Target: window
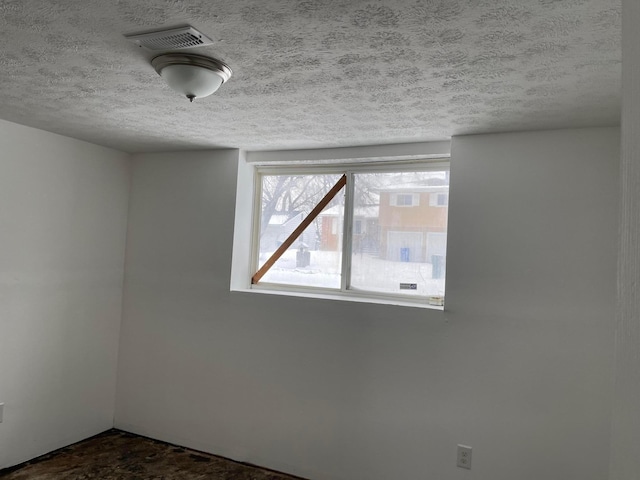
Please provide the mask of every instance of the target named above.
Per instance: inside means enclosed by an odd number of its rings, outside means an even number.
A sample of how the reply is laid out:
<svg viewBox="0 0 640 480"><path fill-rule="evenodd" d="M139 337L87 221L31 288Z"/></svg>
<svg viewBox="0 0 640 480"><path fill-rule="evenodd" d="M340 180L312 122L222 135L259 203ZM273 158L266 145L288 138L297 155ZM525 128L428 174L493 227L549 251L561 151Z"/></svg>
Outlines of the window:
<svg viewBox="0 0 640 480"><path fill-rule="evenodd" d="M429 201L430 206L440 207L444 207L448 206L448 192L437 192L429 194Z"/></svg>
<svg viewBox="0 0 640 480"><path fill-rule="evenodd" d="M409 301L442 305L445 286L447 210L449 171L440 163L438 167L381 167L376 165L358 166L347 170L336 167L300 167L296 170L274 167L258 170L256 214L254 221L254 265L253 288L282 289L329 292L352 296L405 299ZM440 208L433 208L434 201Z"/></svg>
<svg viewBox="0 0 640 480"><path fill-rule="evenodd" d="M406 207L419 206L419 198L420 198L418 194L407 194L395 193L390 196L390 206Z"/></svg>

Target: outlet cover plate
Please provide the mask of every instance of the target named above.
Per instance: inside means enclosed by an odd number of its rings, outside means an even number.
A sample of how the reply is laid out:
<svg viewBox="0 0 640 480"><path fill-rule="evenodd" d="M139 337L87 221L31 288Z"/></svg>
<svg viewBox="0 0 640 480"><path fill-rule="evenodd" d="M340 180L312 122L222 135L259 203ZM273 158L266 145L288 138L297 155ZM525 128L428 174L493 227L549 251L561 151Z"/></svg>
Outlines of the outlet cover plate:
<svg viewBox="0 0 640 480"><path fill-rule="evenodd" d="M464 445L458 444L457 447L457 467L466 469L471 470L472 452L472 447Z"/></svg>

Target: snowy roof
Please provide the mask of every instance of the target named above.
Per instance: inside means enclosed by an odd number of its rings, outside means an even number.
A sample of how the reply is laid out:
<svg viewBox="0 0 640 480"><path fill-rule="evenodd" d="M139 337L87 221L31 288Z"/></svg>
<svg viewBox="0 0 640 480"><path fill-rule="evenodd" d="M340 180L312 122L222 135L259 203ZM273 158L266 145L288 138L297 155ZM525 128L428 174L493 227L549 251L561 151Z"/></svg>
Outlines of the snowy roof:
<svg viewBox="0 0 640 480"><path fill-rule="evenodd" d="M300 220L301 212L292 215L286 214L274 214L270 217L269 221L269 225L274 225L279 226L283 225L292 220L296 219Z"/></svg>
<svg viewBox="0 0 640 480"><path fill-rule="evenodd" d="M354 217L375 218L379 217L379 206L375 205L371 206L361 207L356 207L354 210ZM319 216L337 216L344 215L342 211L343 207L341 205L337 205L323 211Z"/></svg>
<svg viewBox="0 0 640 480"><path fill-rule="evenodd" d="M436 185L406 184L398 185L387 187L375 189L379 192L410 192L414 193L423 192L445 192L449 190L449 185Z"/></svg>
<svg viewBox="0 0 640 480"><path fill-rule="evenodd" d="M269 221L269 225L281 225L285 223L289 218L289 216L287 215L283 215L275 214L270 217Z"/></svg>

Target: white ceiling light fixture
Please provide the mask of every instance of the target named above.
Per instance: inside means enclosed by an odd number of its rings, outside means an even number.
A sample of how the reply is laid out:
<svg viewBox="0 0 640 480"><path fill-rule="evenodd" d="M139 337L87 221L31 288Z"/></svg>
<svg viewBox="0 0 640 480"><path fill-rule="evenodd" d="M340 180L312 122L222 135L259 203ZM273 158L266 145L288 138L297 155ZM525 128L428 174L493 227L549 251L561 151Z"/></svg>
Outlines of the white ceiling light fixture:
<svg viewBox="0 0 640 480"><path fill-rule="evenodd" d="M223 62L214 58L200 55L181 53L169 53L154 57L151 62L156 71L167 83L172 89L185 96L192 102L196 98L208 97L232 76L232 70Z"/></svg>

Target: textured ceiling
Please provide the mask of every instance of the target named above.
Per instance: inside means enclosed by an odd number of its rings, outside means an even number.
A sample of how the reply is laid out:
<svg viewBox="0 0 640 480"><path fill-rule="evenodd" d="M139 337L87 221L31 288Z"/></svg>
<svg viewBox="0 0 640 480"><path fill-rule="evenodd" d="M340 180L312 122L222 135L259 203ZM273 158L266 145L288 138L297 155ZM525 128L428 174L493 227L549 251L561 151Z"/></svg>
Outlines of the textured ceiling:
<svg viewBox="0 0 640 480"><path fill-rule="evenodd" d="M442 139L458 134L618 124L620 115L621 17L620 0L184 0L0 0L0 118L128 151L152 151L191 148L236 147L254 149L317 147L406 142ZM215 40L213 45L192 50L224 59L233 69L233 78L212 96L191 104L168 88L147 61L153 56L125 40L121 34L188 23L193 25Z"/></svg>

